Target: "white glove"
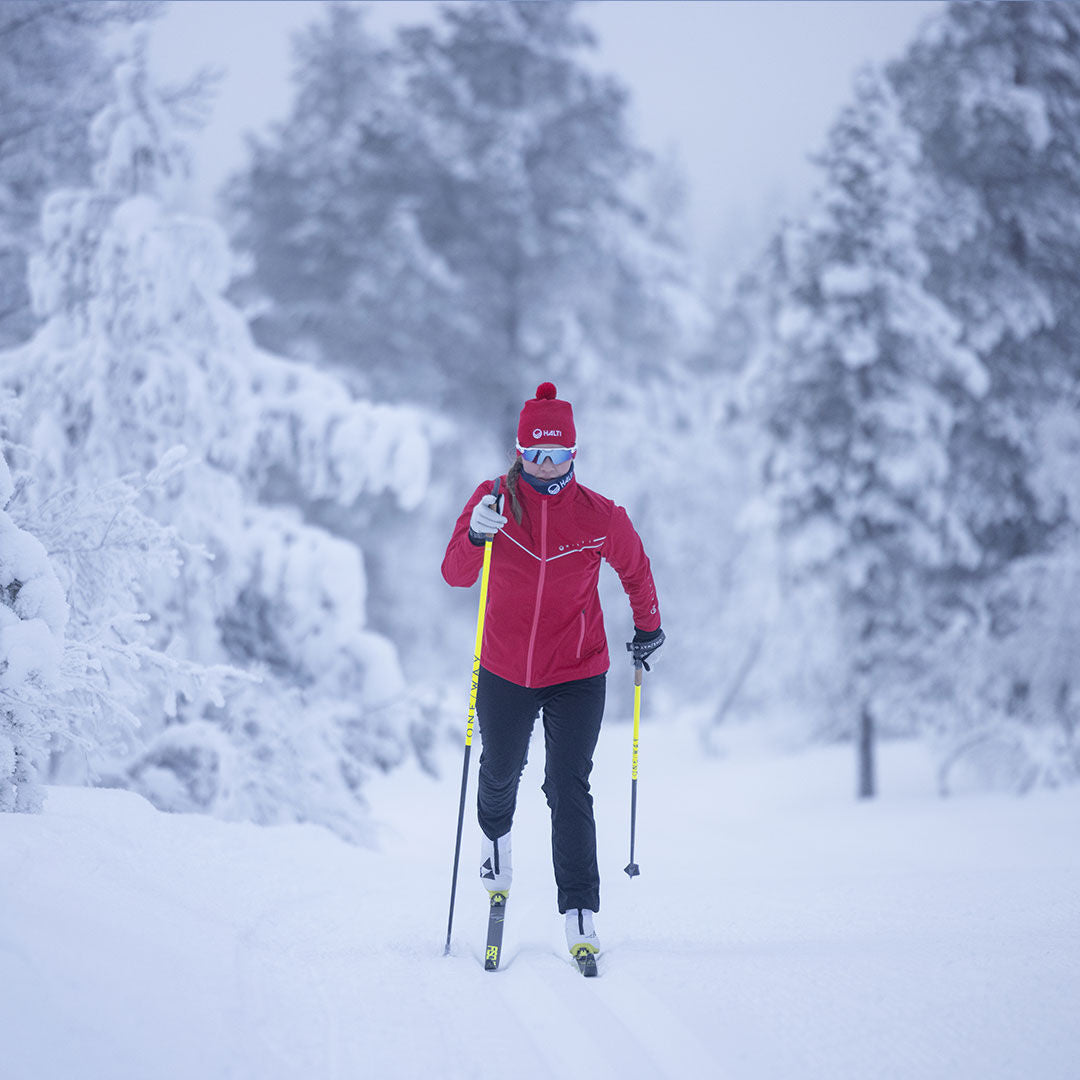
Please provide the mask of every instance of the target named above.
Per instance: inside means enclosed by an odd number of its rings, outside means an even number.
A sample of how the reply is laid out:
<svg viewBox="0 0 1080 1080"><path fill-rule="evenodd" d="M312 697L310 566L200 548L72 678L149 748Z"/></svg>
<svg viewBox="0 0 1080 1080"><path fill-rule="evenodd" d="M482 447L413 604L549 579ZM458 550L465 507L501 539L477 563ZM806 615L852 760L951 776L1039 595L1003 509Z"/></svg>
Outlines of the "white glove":
<svg viewBox="0 0 1080 1080"><path fill-rule="evenodd" d="M489 535L498 532L507 522L507 518L499 512L502 497L497 498L493 495L489 494L482 497L480 501L473 509L470 520L470 532L477 535Z"/></svg>

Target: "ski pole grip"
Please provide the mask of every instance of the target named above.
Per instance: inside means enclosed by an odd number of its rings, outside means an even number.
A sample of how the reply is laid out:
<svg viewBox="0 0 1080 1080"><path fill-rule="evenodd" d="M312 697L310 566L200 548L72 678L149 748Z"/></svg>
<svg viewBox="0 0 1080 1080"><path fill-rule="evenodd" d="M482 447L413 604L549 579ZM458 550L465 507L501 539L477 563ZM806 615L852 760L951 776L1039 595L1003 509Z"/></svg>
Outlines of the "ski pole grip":
<svg viewBox="0 0 1080 1080"><path fill-rule="evenodd" d="M495 480L493 485L492 494L495 498L495 508L497 512L501 512L499 504L499 491L501 479L502 478L498 477ZM494 538L494 533L486 534L485 535L486 542L491 543Z"/></svg>

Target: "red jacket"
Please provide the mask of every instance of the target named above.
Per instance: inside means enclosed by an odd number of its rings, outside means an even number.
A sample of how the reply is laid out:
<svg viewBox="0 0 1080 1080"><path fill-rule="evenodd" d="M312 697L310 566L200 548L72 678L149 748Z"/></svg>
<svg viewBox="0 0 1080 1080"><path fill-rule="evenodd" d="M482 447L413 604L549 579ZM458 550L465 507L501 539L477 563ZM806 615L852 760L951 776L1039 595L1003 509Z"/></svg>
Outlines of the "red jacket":
<svg viewBox="0 0 1080 1080"><path fill-rule="evenodd" d="M505 476L500 479L499 492L508 493L502 509L509 523L494 536L481 655L481 665L494 674L525 687L541 687L602 674L610 665L597 584L602 557L615 569L629 598L635 626L646 631L660 627L660 614L649 560L624 508L572 480L557 495L541 494L522 477L516 487L523 514L520 526L513 518ZM457 521L442 564L443 577L451 586L471 586L480 576L484 547L472 544L468 535L471 512L483 495L492 493L493 482L479 484Z"/></svg>

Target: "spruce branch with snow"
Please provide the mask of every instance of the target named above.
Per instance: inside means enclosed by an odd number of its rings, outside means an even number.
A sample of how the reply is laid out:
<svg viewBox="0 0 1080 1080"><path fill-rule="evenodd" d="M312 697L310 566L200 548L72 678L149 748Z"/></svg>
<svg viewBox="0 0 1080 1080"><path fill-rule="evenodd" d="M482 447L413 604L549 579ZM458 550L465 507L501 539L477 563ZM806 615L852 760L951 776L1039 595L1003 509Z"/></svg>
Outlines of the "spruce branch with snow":
<svg viewBox="0 0 1080 1080"><path fill-rule="evenodd" d="M6 509L14 489L8 463L0 454L0 811L31 811L40 808L42 795L38 780L44 758L60 728L49 705L61 687L61 666L68 609L61 587L40 541L14 523Z"/></svg>

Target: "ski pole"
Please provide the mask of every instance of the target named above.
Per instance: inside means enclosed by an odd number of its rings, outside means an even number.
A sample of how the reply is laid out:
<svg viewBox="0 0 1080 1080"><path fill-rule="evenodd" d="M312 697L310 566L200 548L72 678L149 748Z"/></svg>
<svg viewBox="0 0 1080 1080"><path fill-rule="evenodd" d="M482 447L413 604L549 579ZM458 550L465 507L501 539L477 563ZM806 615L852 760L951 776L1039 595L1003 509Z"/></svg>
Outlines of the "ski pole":
<svg viewBox="0 0 1080 1080"><path fill-rule="evenodd" d="M631 879L640 874L640 870L634 859L636 823L636 805L638 774L638 755L641 691L643 674L643 661L635 656L634 662L635 676L633 734L631 800L630 841L630 861L624 869Z"/></svg>
<svg viewBox="0 0 1080 1080"><path fill-rule="evenodd" d="M447 932L444 956L450 954L452 927L467 788L468 772L474 724L487 593L490 568L493 534L487 534L485 542L480 589L479 604L467 717L459 809L458 815ZM492 494L498 496L499 480L496 479Z"/></svg>

